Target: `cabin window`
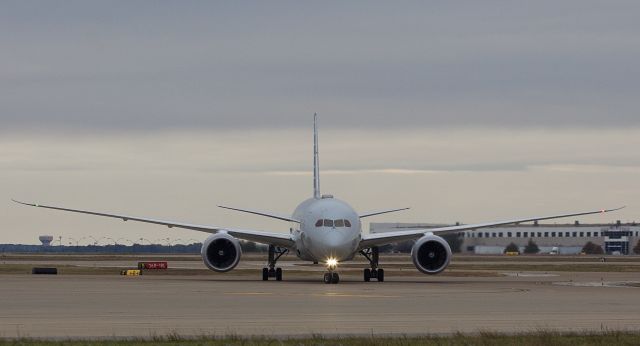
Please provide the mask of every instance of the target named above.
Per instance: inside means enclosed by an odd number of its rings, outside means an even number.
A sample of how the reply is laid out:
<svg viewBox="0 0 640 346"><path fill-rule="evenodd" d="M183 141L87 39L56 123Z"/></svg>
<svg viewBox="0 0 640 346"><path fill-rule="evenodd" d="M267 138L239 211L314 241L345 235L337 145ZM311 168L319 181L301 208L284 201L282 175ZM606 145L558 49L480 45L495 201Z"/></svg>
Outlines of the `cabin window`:
<svg viewBox="0 0 640 346"><path fill-rule="evenodd" d="M345 226L347 227L351 227L351 224L349 220L344 220Z"/></svg>
<svg viewBox="0 0 640 346"><path fill-rule="evenodd" d="M319 219L315 224L316 227L322 227L323 223L323 220L321 219Z"/></svg>
<svg viewBox="0 0 640 346"><path fill-rule="evenodd" d="M512 232L507 232L507 237L512 237Z"/></svg>
<svg viewBox="0 0 640 346"><path fill-rule="evenodd" d="M344 220L335 220L334 224L336 228L337 227L344 227Z"/></svg>
<svg viewBox="0 0 640 346"><path fill-rule="evenodd" d="M334 224L333 220L325 219L324 219L323 223L324 227L333 227L334 225Z"/></svg>

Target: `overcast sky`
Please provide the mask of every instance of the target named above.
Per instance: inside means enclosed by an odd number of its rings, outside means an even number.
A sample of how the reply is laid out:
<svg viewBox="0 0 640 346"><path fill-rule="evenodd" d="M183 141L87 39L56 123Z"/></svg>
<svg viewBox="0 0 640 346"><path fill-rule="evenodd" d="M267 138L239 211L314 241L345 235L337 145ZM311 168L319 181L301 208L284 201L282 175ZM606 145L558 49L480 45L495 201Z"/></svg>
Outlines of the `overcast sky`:
<svg viewBox="0 0 640 346"><path fill-rule="evenodd" d="M470 222L625 205L630 207L614 215L584 218L585 223L639 219L640 149L640 5L637 1L437 2L304 2L25 1L3 1L0 10L0 193L0 242L37 243L37 235L46 233L79 239L86 235L133 239L181 238L201 240L205 234L25 208L7 202L12 197L44 203L209 224L287 231L289 224L215 209L217 203L289 213L311 193L311 121L313 112L320 113L322 189L348 201L358 210L412 206L411 212L378 217L369 221Z"/></svg>

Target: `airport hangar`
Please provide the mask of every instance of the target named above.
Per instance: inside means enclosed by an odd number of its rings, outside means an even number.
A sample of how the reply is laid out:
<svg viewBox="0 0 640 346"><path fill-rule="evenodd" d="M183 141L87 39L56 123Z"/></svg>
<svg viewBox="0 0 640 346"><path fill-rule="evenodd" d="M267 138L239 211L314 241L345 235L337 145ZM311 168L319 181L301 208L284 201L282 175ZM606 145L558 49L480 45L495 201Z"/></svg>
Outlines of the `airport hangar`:
<svg viewBox="0 0 640 346"><path fill-rule="evenodd" d="M611 255L626 255L633 254L633 249L640 239L640 226L636 223L622 223L618 221L613 224L581 224L577 220L572 224L524 224L504 226L461 232L463 242L460 249L462 253L479 254L502 254L506 246L513 242L520 247L520 253L531 239L539 248L541 254L550 253L555 250L560 254L568 255L580 253L587 242L591 242L602 247L605 253ZM448 225L428 223L370 223L370 233L379 233L420 228L430 228L448 226Z"/></svg>

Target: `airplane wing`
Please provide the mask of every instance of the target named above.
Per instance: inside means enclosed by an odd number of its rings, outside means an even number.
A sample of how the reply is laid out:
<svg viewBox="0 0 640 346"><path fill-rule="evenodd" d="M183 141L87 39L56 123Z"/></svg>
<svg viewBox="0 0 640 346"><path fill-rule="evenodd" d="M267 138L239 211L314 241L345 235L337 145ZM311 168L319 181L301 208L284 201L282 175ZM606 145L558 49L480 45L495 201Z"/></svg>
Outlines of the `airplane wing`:
<svg viewBox="0 0 640 346"><path fill-rule="evenodd" d="M363 218L378 215L382 214L389 213L406 210L411 209L407 207L405 208L395 209L367 212L359 215L360 218Z"/></svg>
<svg viewBox="0 0 640 346"><path fill-rule="evenodd" d="M43 205L35 203L27 203L11 199L13 202L29 206L79 213L107 217L121 219L124 221L135 221L148 223L166 226L170 228L174 227L210 233L226 232L228 234L240 239L278 246L283 247L292 248L294 243L289 234L252 230L248 230L202 225L192 224L131 216L118 214L113 214L91 211L65 208Z"/></svg>
<svg viewBox="0 0 640 346"><path fill-rule="evenodd" d="M489 227L512 224L527 222L553 219L576 216L604 213L616 211L625 208L621 207L619 208L566 214L548 216L534 217L475 224L453 226L425 229L415 229L403 231L397 231L380 233L363 235L360 245L360 249L367 248L373 246L377 246L409 240L417 239L428 233L441 234L454 233L467 230L472 230Z"/></svg>
<svg viewBox="0 0 640 346"><path fill-rule="evenodd" d="M252 210L235 208L226 206L218 205L219 208L227 209L242 212L258 215L268 217L285 221L295 222L296 223L300 223L300 221L289 217L269 212L258 211Z"/></svg>

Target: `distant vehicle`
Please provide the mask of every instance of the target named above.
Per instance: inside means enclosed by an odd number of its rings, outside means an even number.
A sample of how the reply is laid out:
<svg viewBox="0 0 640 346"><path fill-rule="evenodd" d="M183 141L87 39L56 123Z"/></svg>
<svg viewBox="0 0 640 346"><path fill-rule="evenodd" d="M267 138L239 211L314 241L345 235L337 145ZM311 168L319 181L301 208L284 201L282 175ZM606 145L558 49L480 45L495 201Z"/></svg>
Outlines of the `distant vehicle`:
<svg viewBox="0 0 640 346"><path fill-rule="evenodd" d="M262 279L267 280L273 277L278 281L282 281L282 269L276 266L278 259L290 251L303 260L326 265L327 270L324 274L324 283L339 283L338 267L340 263L351 260L359 253L369 261L370 268L363 269L363 280L369 282L373 278L380 282L384 281L384 270L379 267L379 246L410 240L416 240L411 251L411 257L414 264L420 272L431 275L441 273L449 264L452 256L452 252L447 242L439 235L502 225L611 212L619 209L602 210L537 217L532 217L485 223L452 226L429 229L418 229L372 234L363 234L361 219L377 215L409 209L410 208L391 209L361 213L356 212L350 205L329 195L320 195L317 118L314 113L313 184L313 196L299 204L291 216L284 216L269 212L241 209L223 206L218 207L281 220L293 223L289 233L282 233L194 224L50 206L34 203L15 202L31 206L121 219L125 221L135 221L212 233L204 242L201 251L202 259L207 267L216 272L226 272L236 268L241 256L241 248L238 239L248 240L269 245L268 264L262 271Z"/></svg>
<svg viewBox="0 0 640 346"><path fill-rule="evenodd" d="M551 251L548 253L551 255L558 255L559 253L559 248L557 247L553 247Z"/></svg>

